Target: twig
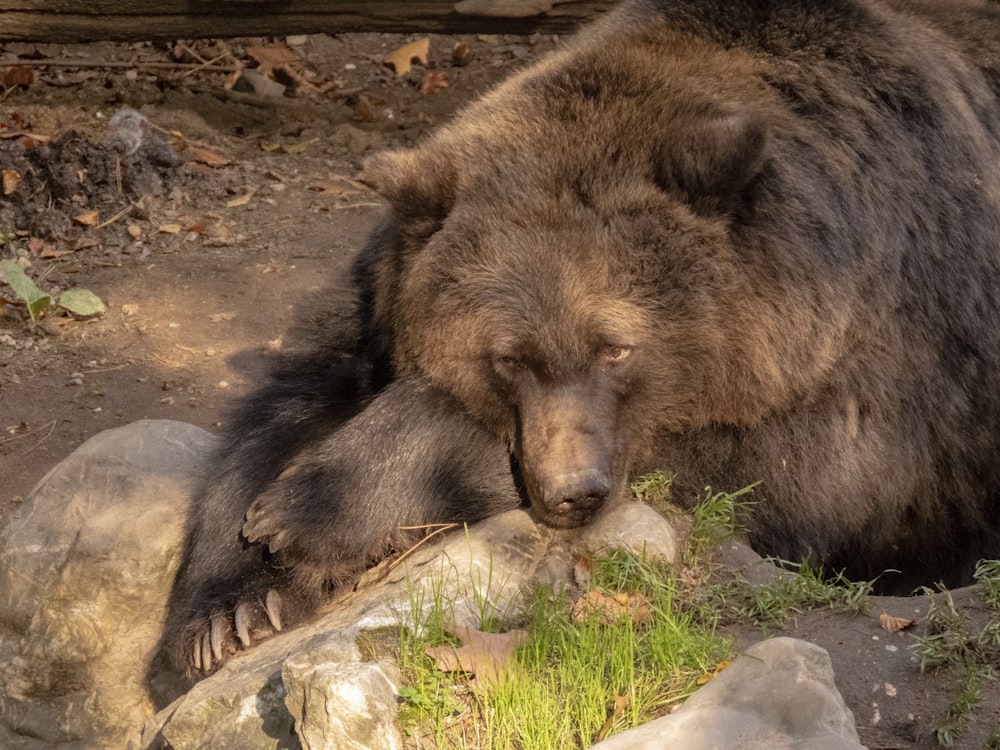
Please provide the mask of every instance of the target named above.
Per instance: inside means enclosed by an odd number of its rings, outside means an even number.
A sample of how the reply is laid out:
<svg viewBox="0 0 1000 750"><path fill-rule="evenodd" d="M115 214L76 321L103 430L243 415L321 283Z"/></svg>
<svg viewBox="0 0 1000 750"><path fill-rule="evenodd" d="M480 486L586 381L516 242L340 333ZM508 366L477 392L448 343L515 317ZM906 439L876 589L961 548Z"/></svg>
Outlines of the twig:
<svg viewBox="0 0 1000 750"><path fill-rule="evenodd" d="M212 66L218 61L231 56L228 51L219 55L211 60L205 61L198 65L183 72L179 77L183 78L201 70L211 69L212 70L216 70ZM236 66L235 69L227 72L235 72L242 69L242 66Z"/></svg>
<svg viewBox="0 0 1000 750"><path fill-rule="evenodd" d="M146 68L185 71L199 69L231 73L241 69L238 65L225 66L211 64L206 67L204 63L155 62L156 61L141 62L82 60L64 60L47 58L38 60L19 60L18 64L38 67L69 68L107 68L111 69L124 68Z"/></svg>
<svg viewBox="0 0 1000 750"><path fill-rule="evenodd" d="M433 527L438 526L435 530L428 534L404 552L390 564L388 570L393 571L403 561L434 536L458 527L458 523L449 523L447 524L432 524L424 526L408 527L399 527L403 530L408 530Z"/></svg>
<svg viewBox="0 0 1000 750"><path fill-rule="evenodd" d="M45 429L45 426L49 428L47 433L35 444L30 448L25 451L22 455L26 455L42 444L46 440L47 440L53 430L57 420L53 420L42 426L39 430ZM27 434L33 434L32 432Z"/></svg>
<svg viewBox="0 0 1000 750"><path fill-rule="evenodd" d="M128 364L121 364L113 366L101 368L85 370L81 370L79 374L85 375L101 373L106 372L117 371L125 368Z"/></svg>
<svg viewBox="0 0 1000 750"><path fill-rule="evenodd" d="M131 203L116 214L104 222L96 226L95 229L101 229L119 220L138 205L148 198L148 193L137 200Z"/></svg>
<svg viewBox="0 0 1000 750"><path fill-rule="evenodd" d="M357 208L364 207L380 207L385 205L381 203L369 202L363 202L359 203L333 206L333 210L341 210Z"/></svg>

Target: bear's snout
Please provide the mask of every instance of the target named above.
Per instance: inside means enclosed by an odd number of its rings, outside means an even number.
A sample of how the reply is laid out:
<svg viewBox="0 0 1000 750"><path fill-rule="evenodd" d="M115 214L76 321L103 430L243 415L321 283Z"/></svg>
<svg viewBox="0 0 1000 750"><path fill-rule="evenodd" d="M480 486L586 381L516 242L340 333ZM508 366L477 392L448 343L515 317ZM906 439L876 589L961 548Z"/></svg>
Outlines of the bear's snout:
<svg viewBox="0 0 1000 750"><path fill-rule="evenodd" d="M561 474L546 481L542 488L542 501L549 514L549 522L561 526L575 526L585 524L606 502L610 493L610 481L607 474L597 469L591 469Z"/></svg>

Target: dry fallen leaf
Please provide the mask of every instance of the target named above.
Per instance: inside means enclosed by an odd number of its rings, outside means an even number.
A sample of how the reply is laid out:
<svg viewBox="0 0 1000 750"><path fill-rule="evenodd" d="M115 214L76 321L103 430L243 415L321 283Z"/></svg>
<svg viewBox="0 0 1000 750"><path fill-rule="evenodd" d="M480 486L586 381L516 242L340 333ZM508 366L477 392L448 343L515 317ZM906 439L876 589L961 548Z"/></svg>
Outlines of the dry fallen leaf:
<svg viewBox="0 0 1000 750"><path fill-rule="evenodd" d="M82 235L67 245L67 249L74 252L98 246L100 243L99 239L93 236L87 235Z"/></svg>
<svg viewBox="0 0 1000 750"><path fill-rule="evenodd" d="M215 168L231 164L232 160L216 152L204 147L196 146L190 146L188 150L188 155L193 161Z"/></svg>
<svg viewBox="0 0 1000 750"><path fill-rule="evenodd" d="M434 94L441 89L447 87L449 83L447 73L440 71L428 71L423 76L419 90L422 95Z"/></svg>
<svg viewBox="0 0 1000 750"><path fill-rule="evenodd" d="M248 204L253 196L255 191L251 191L247 193L231 200L226 203L226 208L232 208L242 206Z"/></svg>
<svg viewBox="0 0 1000 750"><path fill-rule="evenodd" d="M631 692L624 695L620 695L616 693L614 700L614 706L611 714L602 726L594 739L595 743L603 740L618 718L629 704L631 700Z"/></svg>
<svg viewBox="0 0 1000 750"><path fill-rule="evenodd" d="M732 660L723 660L717 664L716 668L712 671L704 674L697 679L696 684L700 686L705 684L716 677L727 667L732 663Z"/></svg>
<svg viewBox="0 0 1000 750"><path fill-rule="evenodd" d="M600 614L603 620L610 624L625 616L629 617L635 623L646 622L652 615L652 611L645 598L640 594L627 594L620 592L614 595L610 596L602 591L595 589L578 599L574 604L572 610L572 616L575 621L581 622L596 614Z"/></svg>
<svg viewBox="0 0 1000 750"><path fill-rule="evenodd" d="M298 60L298 55L284 44L279 42L266 46L252 46L246 48L246 54L258 63L258 70L264 74L276 67Z"/></svg>
<svg viewBox="0 0 1000 750"><path fill-rule="evenodd" d="M414 62L426 67L428 60L430 37L425 37L421 39L403 46L397 49L384 58L383 65L393 70L399 77L409 73Z"/></svg>
<svg viewBox="0 0 1000 750"><path fill-rule="evenodd" d="M16 170L10 169L2 169L2 194L6 196L11 194L14 192L21 181L22 177L20 173Z"/></svg>
<svg viewBox="0 0 1000 750"><path fill-rule="evenodd" d="M434 659L438 669L444 672L466 672L475 675L475 681L469 683L476 689L485 690L496 684L504 670L511 668L515 649L526 641L527 632L523 630L513 630L503 634L488 633L464 627L457 627L448 631L463 643L462 647L442 646L425 648L426 653Z"/></svg>
<svg viewBox="0 0 1000 750"><path fill-rule="evenodd" d="M353 119L357 121L370 123L386 119L385 112L386 101L378 98L373 98L361 93L358 98L357 102L354 107Z"/></svg>
<svg viewBox="0 0 1000 750"><path fill-rule="evenodd" d="M915 625L916 621L913 619L901 617L893 616L883 612L880 616L880 626L888 632L893 633L899 632Z"/></svg>
<svg viewBox="0 0 1000 750"><path fill-rule="evenodd" d="M74 216L73 220L78 223L87 226L93 226L97 224L99 220L99 211L91 211Z"/></svg>
<svg viewBox="0 0 1000 750"><path fill-rule="evenodd" d="M29 65L11 65L0 68L0 82L5 90L18 86L26 88L34 82L34 71Z"/></svg>

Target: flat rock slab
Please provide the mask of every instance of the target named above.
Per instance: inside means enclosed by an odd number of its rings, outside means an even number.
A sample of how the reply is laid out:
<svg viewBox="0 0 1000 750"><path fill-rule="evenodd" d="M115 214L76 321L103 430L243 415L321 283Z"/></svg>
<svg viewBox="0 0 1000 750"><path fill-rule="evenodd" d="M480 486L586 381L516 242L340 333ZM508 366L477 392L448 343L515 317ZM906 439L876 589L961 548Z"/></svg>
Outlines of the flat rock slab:
<svg viewBox="0 0 1000 750"><path fill-rule="evenodd" d="M694 694L674 713L620 734L593 746L594 750L793 750L862 750L853 717L836 688L829 656L822 648L800 640L781 637L760 642L749 648L707 685Z"/></svg>

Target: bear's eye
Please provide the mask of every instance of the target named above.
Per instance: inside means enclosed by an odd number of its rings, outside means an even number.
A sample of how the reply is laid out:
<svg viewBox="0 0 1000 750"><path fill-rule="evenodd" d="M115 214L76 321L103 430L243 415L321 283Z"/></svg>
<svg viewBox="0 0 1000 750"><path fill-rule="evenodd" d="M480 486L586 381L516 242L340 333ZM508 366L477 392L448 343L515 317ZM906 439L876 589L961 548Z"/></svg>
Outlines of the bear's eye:
<svg viewBox="0 0 1000 750"><path fill-rule="evenodd" d="M613 362L620 362L628 358L631 353L631 348L624 345L606 345L601 352L602 356L606 361Z"/></svg>
<svg viewBox="0 0 1000 750"><path fill-rule="evenodd" d="M512 355L497 355L493 357L494 368L503 375L512 375L518 371L523 367L523 363L516 357Z"/></svg>

